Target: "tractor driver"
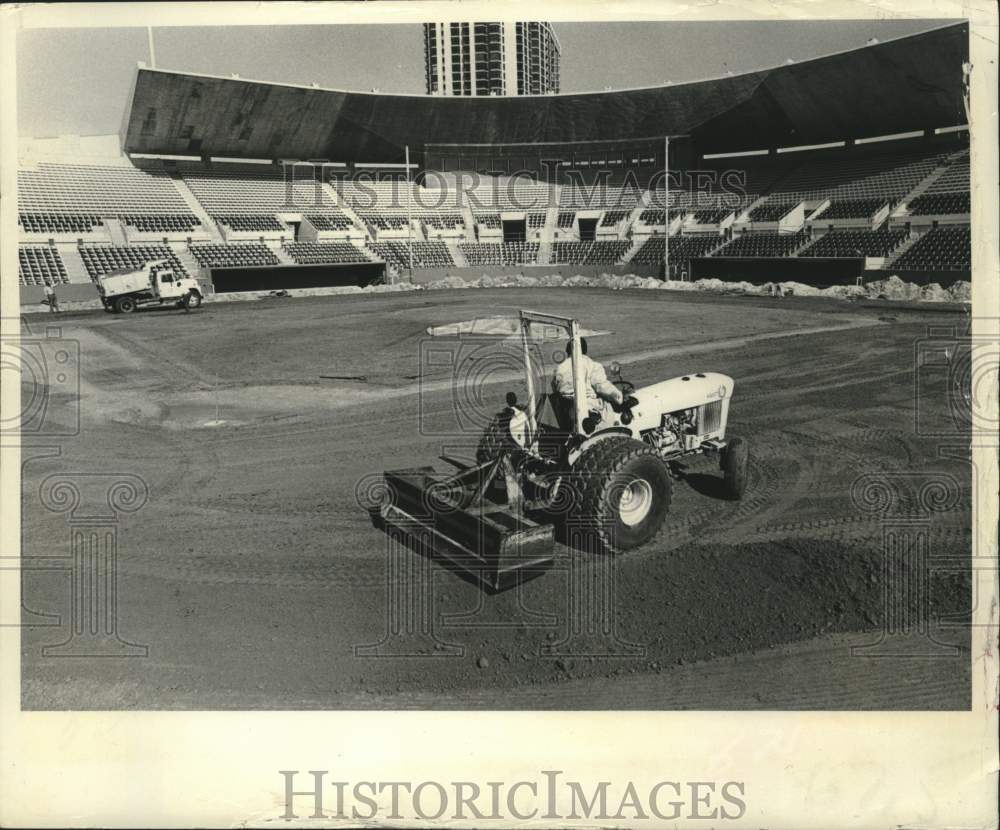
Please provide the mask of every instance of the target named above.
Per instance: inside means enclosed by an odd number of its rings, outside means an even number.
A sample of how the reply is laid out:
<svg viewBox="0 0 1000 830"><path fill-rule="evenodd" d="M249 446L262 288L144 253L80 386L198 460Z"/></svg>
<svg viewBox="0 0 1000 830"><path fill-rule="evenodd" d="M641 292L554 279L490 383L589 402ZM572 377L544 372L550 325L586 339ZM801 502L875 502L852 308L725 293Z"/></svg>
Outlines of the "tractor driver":
<svg viewBox="0 0 1000 830"><path fill-rule="evenodd" d="M623 393L608 380L603 366L587 356L587 339L580 337L582 372L585 382L585 393L588 415L584 420L584 427L588 434L596 429L600 422L608 416L608 404L619 406L623 403ZM567 358L558 365L553 376L552 387L554 392L561 397L568 413L572 416L574 403L574 384L572 364L572 340L566 344Z"/></svg>

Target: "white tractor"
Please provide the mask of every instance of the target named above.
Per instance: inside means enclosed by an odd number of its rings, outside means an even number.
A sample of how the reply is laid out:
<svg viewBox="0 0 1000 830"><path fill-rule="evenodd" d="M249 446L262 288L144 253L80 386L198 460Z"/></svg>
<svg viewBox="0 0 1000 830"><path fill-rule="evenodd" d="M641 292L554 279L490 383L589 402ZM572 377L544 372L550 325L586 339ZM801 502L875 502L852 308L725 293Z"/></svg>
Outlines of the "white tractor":
<svg viewBox="0 0 1000 830"><path fill-rule="evenodd" d="M476 465L445 478L426 467L385 473L386 495L379 513L387 525L418 527L432 535L431 547L464 570L474 572L489 588L500 589L521 571L541 571L551 559L554 521L562 522L573 542L614 554L634 549L652 540L663 526L670 506L673 464L694 455L711 454L718 458L727 498L741 499L747 486L749 455L746 441L725 436L734 383L727 375L709 372L686 375L639 388L621 379L620 367L612 365L612 378L625 397L612 416L597 421L589 415L585 397L579 322L573 319L522 310L519 317L524 354L527 400L521 403L509 392L506 407L487 427L478 445ZM571 405L557 393L537 393L530 355L533 325L565 333L570 343L575 395Z"/></svg>
<svg viewBox="0 0 1000 830"><path fill-rule="evenodd" d="M117 313L130 313L140 306L171 305L188 310L200 307L203 297L196 279L179 275L167 260L154 260L146 263L139 269L124 268L104 274L97 278L97 288L106 311Z"/></svg>

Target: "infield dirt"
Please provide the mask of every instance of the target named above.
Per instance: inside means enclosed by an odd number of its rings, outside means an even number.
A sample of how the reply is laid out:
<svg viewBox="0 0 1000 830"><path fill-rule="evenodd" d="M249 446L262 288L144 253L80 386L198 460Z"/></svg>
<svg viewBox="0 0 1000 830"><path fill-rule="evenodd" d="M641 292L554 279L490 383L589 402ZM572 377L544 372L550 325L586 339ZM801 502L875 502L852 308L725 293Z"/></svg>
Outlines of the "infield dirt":
<svg viewBox="0 0 1000 830"><path fill-rule="evenodd" d="M26 438L23 454L23 706L28 709L175 708L967 708L970 697L968 630L971 503L967 429L950 365L926 366L915 356L930 327L964 330L963 313L919 308L891 312L828 300L719 297L644 291L505 289L268 300L250 304L206 304L199 312L85 313L58 317L62 337L80 343L79 431L67 439ZM469 457L478 437L476 418L499 410L506 390L521 390L500 341L470 343L426 336L427 327L517 311L520 307L577 317L590 329L611 332L591 339L592 357L623 362L623 376L639 385L689 372L716 370L736 378L729 430L752 445L751 483L742 503L724 500L712 461L692 465L676 485L667 529L657 543L612 560L559 546L552 572L495 597L418 555L391 550L358 501L382 470L435 463L443 453ZM138 475L149 488L148 504L118 522L117 623L121 638L148 647L148 657L120 659L43 657L42 648L66 640L71 609L68 517L43 508L38 490L47 475L74 471ZM931 564L924 583L899 603L883 569L887 530L921 535ZM407 611L423 614L434 636L393 637L389 600L415 581L428 589ZM904 482L889 510L858 496L866 475ZM887 609L921 627L891 645L912 656L885 658ZM570 601L593 589L599 606L589 635ZM475 380L470 393L434 355L442 349ZM74 400L52 398L52 422L74 423ZM944 500L928 506L919 493L926 482L943 482ZM25 325L36 335L51 321L34 316Z"/></svg>

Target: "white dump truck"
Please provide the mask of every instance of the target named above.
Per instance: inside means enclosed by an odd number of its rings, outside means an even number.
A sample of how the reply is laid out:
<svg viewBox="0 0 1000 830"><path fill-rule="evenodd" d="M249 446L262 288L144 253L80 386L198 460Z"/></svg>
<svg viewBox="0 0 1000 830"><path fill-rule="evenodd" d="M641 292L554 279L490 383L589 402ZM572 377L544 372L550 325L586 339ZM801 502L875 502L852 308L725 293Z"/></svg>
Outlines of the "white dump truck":
<svg viewBox="0 0 1000 830"><path fill-rule="evenodd" d="M202 293L196 280L176 273L172 265L166 260L156 260L145 263L140 269L121 269L104 274L97 279L97 288L106 311L117 313L132 313L138 306L165 305L171 304L189 310L201 306Z"/></svg>

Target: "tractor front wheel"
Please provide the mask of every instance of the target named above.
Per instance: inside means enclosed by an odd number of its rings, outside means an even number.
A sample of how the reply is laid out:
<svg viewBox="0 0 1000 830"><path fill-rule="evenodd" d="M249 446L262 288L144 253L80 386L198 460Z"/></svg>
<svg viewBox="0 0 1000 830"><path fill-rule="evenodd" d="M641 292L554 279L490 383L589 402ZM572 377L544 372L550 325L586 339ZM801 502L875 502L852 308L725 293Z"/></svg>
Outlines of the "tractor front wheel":
<svg viewBox="0 0 1000 830"><path fill-rule="evenodd" d="M667 467L653 448L638 440L616 437L599 441L581 455L573 467L574 499L569 511L569 526L582 530L607 553L619 553L639 547L652 540L662 528L669 510L671 494L671 481Z"/></svg>
<svg viewBox="0 0 1000 830"><path fill-rule="evenodd" d="M720 460L720 465L723 472L726 492L730 499L737 500L742 498L747 486L749 462L749 447L745 440L737 437L730 440L722 452Z"/></svg>

